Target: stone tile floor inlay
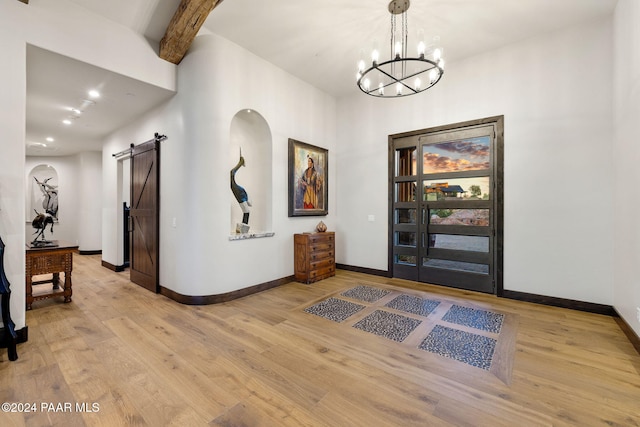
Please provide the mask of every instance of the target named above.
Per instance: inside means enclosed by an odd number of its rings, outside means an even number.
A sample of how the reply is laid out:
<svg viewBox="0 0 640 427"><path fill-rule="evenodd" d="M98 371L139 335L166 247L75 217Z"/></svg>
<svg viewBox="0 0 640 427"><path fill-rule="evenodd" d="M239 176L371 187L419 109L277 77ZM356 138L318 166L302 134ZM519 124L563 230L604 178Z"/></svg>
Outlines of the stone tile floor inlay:
<svg viewBox="0 0 640 427"><path fill-rule="evenodd" d="M308 313L317 315L336 322L341 322L361 310L365 308L365 306L336 298L329 298L325 300L306 308L304 311Z"/></svg>
<svg viewBox="0 0 640 427"><path fill-rule="evenodd" d="M422 342L418 348L466 363L479 368L487 370L490 368L493 354L495 349L496 340L491 338L459 330L446 327L440 325L436 325L426 338Z"/></svg>
<svg viewBox="0 0 640 427"><path fill-rule="evenodd" d="M422 316L428 316L440 303L439 301L426 299L409 295L400 295L391 301L384 306L392 308L402 311Z"/></svg>
<svg viewBox="0 0 640 427"><path fill-rule="evenodd" d="M447 322L470 327L481 330L494 333L499 333L504 319L504 314L494 313L494 312L454 305L453 305L447 313L441 319Z"/></svg>
<svg viewBox="0 0 640 427"><path fill-rule="evenodd" d="M390 293L390 291L373 287L363 285L359 285L344 292L340 295L347 297L360 300L367 302L372 303L380 299Z"/></svg>
<svg viewBox="0 0 640 427"><path fill-rule="evenodd" d="M402 342L422 321L415 319L381 310L377 310L356 323L353 327L399 342Z"/></svg>

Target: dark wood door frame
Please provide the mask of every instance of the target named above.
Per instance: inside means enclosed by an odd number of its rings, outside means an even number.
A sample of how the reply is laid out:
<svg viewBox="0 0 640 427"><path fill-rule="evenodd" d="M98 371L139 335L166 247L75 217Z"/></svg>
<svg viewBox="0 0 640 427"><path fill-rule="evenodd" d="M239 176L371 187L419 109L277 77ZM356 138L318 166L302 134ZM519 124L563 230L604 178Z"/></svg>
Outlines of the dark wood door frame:
<svg viewBox="0 0 640 427"><path fill-rule="evenodd" d="M444 132L485 125L493 125L495 130L495 146L493 155L495 164L493 187L492 191L495 196L494 213L495 240L494 261L495 295L502 296L504 291L503 278L504 203L503 199L504 175L504 116L493 116L486 118L456 123L430 128L389 135L388 140L388 260L389 275L393 277L394 265L394 197L395 191L394 187L395 167L395 139L410 137L428 133Z"/></svg>

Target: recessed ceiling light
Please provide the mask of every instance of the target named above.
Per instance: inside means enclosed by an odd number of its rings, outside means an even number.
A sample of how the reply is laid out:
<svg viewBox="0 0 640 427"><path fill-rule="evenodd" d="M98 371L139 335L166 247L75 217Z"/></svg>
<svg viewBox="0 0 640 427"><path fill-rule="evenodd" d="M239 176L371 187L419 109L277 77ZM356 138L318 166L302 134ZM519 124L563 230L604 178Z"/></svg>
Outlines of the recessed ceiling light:
<svg viewBox="0 0 640 427"><path fill-rule="evenodd" d="M71 123L71 120L67 119L65 119L61 122L66 125L71 125L72 121Z"/></svg>
<svg viewBox="0 0 640 427"><path fill-rule="evenodd" d="M96 90L90 90L88 93L88 95L92 98L96 98L100 97L100 93Z"/></svg>
<svg viewBox="0 0 640 427"><path fill-rule="evenodd" d="M46 141L50 142L54 142L56 140L52 137L48 137L47 136Z"/></svg>
<svg viewBox="0 0 640 427"><path fill-rule="evenodd" d="M33 152L53 152L58 150L55 146L49 146L46 144L38 142L34 143L29 143L27 147ZM50 167L52 166L48 166L46 167Z"/></svg>

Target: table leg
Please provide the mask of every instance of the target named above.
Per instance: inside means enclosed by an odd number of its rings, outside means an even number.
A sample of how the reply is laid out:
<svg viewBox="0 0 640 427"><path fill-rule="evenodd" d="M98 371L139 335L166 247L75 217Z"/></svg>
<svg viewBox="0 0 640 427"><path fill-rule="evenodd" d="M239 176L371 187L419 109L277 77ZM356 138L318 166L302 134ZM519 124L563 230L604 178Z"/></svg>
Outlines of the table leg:
<svg viewBox="0 0 640 427"><path fill-rule="evenodd" d="M32 279L31 275L27 272L25 280L26 286L26 310L31 310L33 301L34 301L32 287Z"/></svg>
<svg viewBox="0 0 640 427"><path fill-rule="evenodd" d="M55 290L59 289L60 285L60 273L58 272L54 273L53 274L53 281L52 279L53 286L53 290Z"/></svg>
<svg viewBox="0 0 640 427"><path fill-rule="evenodd" d="M67 303L72 302L72 288L71 273L71 269L69 268L65 271L64 290L64 302Z"/></svg>

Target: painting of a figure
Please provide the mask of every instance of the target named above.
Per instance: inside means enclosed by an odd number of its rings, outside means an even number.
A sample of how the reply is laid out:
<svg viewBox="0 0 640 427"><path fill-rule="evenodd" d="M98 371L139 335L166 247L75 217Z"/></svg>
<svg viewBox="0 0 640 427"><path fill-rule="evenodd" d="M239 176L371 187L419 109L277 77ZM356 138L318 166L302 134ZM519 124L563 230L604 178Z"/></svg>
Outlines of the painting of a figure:
<svg viewBox="0 0 640 427"><path fill-rule="evenodd" d="M322 216L328 214L328 150L298 141L289 138L289 216Z"/></svg>

